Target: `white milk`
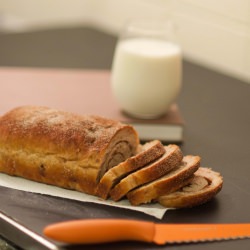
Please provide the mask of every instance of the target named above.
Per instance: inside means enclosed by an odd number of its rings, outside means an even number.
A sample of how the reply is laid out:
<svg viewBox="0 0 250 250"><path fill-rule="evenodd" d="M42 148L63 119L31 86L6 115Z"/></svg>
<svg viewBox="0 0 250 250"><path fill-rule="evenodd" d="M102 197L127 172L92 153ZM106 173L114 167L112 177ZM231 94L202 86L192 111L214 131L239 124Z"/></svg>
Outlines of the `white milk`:
<svg viewBox="0 0 250 250"><path fill-rule="evenodd" d="M176 99L181 87L182 60L180 47L172 43L159 40L155 40L142 38L137 38L120 41L117 46L114 57L112 69L112 90L122 109L134 116L144 118L152 118L164 114L167 110L172 102Z"/></svg>

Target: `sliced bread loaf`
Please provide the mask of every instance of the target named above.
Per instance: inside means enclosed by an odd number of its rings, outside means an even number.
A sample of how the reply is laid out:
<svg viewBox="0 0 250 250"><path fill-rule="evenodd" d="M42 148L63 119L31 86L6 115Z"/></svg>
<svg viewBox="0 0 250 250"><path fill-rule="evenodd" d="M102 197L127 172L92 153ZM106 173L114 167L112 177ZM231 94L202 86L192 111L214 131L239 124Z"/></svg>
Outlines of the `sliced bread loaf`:
<svg viewBox="0 0 250 250"><path fill-rule="evenodd" d="M177 145L169 145L165 147L166 153L158 159L153 162L148 164L142 168L130 174L124 178L110 191L110 196L115 202L119 200L124 196L131 190L144 184L157 179L169 172L176 167L181 163L183 157L182 153L180 149Z"/></svg>
<svg viewBox="0 0 250 250"><path fill-rule="evenodd" d="M155 200L159 197L173 192L179 189L187 184L187 180L197 171L200 165L200 157L198 156L187 155L183 159L182 163L177 167L169 173L158 179L142 186L131 191L126 195L132 205L138 205L144 203L148 203Z"/></svg>
<svg viewBox="0 0 250 250"><path fill-rule="evenodd" d="M161 196L157 199L160 204L166 207L180 208L197 206L206 202L213 198L222 188L223 182L222 176L217 172L212 171L211 169L201 167L195 172L194 177L188 185L184 187L177 191L167 195Z"/></svg>
<svg viewBox="0 0 250 250"><path fill-rule="evenodd" d="M94 195L97 184L105 172L110 168L117 165L135 154L139 141L138 134L133 127L119 122L98 116L88 115L81 115L40 106L22 106L13 109L0 117L0 172L14 176L18 176L27 179L43 183L74 190Z"/></svg>
<svg viewBox="0 0 250 250"><path fill-rule="evenodd" d="M116 166L108 170L101 179L97 187L96 191L96 195L104 199L108 199L109 193L112 187L116 184L124 177L130 173L161 157L165 152L165 148L162 143L158 140L154 140L142 145L140 145L140 150L136 155L129 158L123 162L122 162Z"/></svg>

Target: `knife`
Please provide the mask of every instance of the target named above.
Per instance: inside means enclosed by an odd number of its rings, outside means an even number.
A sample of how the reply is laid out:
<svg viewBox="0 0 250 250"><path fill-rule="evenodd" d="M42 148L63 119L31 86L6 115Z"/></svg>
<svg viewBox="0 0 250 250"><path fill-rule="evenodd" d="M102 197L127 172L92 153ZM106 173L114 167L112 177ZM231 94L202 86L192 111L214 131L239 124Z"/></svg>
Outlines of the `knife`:
<svg viewBox="0 0 250 250"><path fill-rule="evenodd" d="M92 244L122 241L139 241L158 244L161 245L168 243L182 243L206 241L211 241L237 239L250 238L250 223L236 224L163 224L137 220L115 219L88 219L84 220L75 220L52 224L44 228L44 233L48 238L65 243L80 244Z"/></svg>

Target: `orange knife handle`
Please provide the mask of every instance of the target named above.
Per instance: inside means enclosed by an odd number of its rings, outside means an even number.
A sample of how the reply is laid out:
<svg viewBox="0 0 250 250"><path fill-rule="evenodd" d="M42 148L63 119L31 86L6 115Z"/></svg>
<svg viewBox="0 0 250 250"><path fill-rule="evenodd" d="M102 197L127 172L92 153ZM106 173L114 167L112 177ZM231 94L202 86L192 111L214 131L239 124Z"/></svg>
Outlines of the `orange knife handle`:
<svg viewBox="0 0 250 250"><path fill-rule="evenodd" d="M104 243L109 242L133 240L138 241L149 242L153 242L155 231L155 227L154 223L150 222L134 220L116 219L88 219L84 220L78 220L59 223L54 224L47 226L44 230L44 234L51 239L67 243L82 244Z"/></svg>

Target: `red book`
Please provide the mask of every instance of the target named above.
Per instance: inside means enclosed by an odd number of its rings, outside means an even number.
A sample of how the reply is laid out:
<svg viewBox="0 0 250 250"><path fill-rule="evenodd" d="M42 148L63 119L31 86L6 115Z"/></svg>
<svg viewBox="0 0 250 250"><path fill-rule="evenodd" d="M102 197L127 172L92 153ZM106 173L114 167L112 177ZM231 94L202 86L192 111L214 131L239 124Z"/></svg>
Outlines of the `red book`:
<svg viewBox="0 0 250 250"><path fill-rule="evenodd" d="M54 69L18 68L8 68L2 67L0 70L0 115L15 107L23 105L41 105L81 114L90 114L99 115L133 125L138 132L141 140L146 141L156 139L166 142L170 142L179 143L183 141L183 127L184 123L177 105L175 103L166 114L160 118L148 120L144 119L136 119L127 115L121 111L118 104L112 95L110 81L110 72L103 70L76 70Z"/></svg>

